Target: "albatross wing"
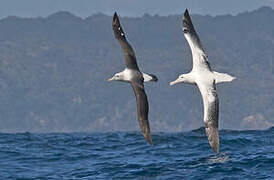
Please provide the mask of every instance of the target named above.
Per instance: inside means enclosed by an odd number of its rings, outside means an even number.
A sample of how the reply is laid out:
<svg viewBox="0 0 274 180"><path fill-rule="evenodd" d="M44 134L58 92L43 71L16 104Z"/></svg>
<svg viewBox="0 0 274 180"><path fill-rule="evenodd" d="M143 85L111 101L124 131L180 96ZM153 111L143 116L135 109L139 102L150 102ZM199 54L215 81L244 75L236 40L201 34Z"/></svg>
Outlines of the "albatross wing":
<svg viewBox="0 0 274 180"><path fill-rule="evenodd" d="M133 49L129 43L128 43L126 39L125 34L120 23L117 13L115 12L114 16L113 17L113 21L112 25L114 33L115 38L117 39L123 51L125 58L125 63L127 68L130 69L134 69L139 71L139 69L136 61L136 57Z"/></svg>
<svg viewBox="0 0 274 180"><path fill-rule="evenodd" d="M204 85L198 84L199 89L202 95L204 107L204 119L206 132L210 145L217 154L219 151L219 144L218 125L219 105L218 95L217 95L216 91L216 87L215 80L212 85Z"/></svg>
<svg viewBox="0 0 274 180"><path fill-rule="evenodd" d="M186 10L183 17L183 29L184 35L191 49L193 62L193 69L202 68L211 69L208 60L206 53L203 47L198 35L195 30L193 25L189 14L187 8Z"/></svg>
<svg viewBox="0 0 274 180"><path fill-rule="evenodd" d="M144 137L145 137L149 144L152 144L152 142L150 134L150 128L148 118L149 107L147 98L144 87L143 82L143 78L139 78L141 79L132 82L131 84L134 91L136 97L137 107L138 118L140 127L142 131Z"/></svg>

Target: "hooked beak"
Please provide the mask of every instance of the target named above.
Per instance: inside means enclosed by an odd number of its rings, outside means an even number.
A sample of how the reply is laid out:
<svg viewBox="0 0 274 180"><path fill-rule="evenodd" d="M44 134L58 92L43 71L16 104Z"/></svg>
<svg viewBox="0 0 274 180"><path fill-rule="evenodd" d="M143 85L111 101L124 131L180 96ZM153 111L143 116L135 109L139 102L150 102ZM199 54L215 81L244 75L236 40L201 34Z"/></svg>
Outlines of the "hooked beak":
<svg viewBox="0 0 274 180"><path fill-rule="evenodd" d="M107 82L109 82L115 79L114 78L114 77L107 79Z"/></svg>
<svg viewBox="0 0 274 180"><path fill-rule="evenodd" d="M172 86L176 84L181 82L179 78L174 81L170 82L170 86Z"/></svg>

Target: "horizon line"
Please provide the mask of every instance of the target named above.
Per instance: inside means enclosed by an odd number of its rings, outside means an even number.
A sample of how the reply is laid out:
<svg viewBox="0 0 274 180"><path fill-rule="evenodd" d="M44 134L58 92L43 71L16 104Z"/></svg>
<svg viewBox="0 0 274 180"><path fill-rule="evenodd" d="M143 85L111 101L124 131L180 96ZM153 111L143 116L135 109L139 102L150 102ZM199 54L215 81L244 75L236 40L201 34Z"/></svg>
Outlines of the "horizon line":
<svg viewBox="0 0 274 180"><path fill-rule="evenodd" d="M13 14L0 17L0 20L11 18L28 19L47 18L59 13L67 13L78 18L85 19L87 19L94 16L98 16L102 15L103 16L107 16L112 17L112 14L105 13L103 12L99 12L91 13L90 15L86 16L82 16L74 12L67 10L59 10L43 16L39 16L41 15L35 16L29 16L11 15ZM257 11L261 9L270 9L273 11L274 9L270 6L262 6L252 10L244 10L240 12L234 14L230 13L227 13L215 15L210 14L196 13L191 13L192 15L197 16L208 16L213 17L232 16L236 16L242 14L249 13ZM141 16L137 16L123 15L123 13L119 13L119 16L123 18L141 18L145 16L158 17L163 17L178 16L182 16L184 12L184 9L181 14L177 13L171 14L173 13L171 13L167 15L161 15L157 13L152 13L146 12L139 15Z"/></svg>

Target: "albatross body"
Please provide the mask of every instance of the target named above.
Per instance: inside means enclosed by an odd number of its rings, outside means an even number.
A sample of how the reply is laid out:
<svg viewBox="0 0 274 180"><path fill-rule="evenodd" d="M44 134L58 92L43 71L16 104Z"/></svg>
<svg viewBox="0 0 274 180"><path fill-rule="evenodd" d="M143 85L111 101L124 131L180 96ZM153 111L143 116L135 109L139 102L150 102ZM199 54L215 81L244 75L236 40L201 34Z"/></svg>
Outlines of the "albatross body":
<svg viewBox="0 0 274 180"><path fill-rule="evenodd" d="M119 73L117 73L111 78L106 81L112 81L114 80L119 81L126 82L130 83L134 91L136 97L137 107L137 111L139 123L143 135L150 145L151 143L152 145L152 140L151 140L149 123L148 118L149 106L147 98L144 87L144 82L155 81L157 81L157 77L154 75L141 72L138 67L134 51L130 44L127 41L125 35L121 26L119 20L117 13L115 12L112 25L114 33L115 38L117 39L123 51L125 58L125 62L126 66L125 70Z"/></svg>
<svg viewBox="0 0 274 180"><path fill-rule="evenodd" d="M219 144L218 125L219 105L219 101L218 96L216 90L216 84L224 82L229 82L236 78L231 76L230 75L213 71L211 69L206 53L196 32L193 25L187 9L186 10L183 19L183 29L184 35L191 49L193 62L193 67L190 73L180 75L176 80L170 83L171 86L178 83L185 83L197 85L199 89L202 96L204 108L204 120L206 132L210 145L217 154L219 151Z"/></svg>

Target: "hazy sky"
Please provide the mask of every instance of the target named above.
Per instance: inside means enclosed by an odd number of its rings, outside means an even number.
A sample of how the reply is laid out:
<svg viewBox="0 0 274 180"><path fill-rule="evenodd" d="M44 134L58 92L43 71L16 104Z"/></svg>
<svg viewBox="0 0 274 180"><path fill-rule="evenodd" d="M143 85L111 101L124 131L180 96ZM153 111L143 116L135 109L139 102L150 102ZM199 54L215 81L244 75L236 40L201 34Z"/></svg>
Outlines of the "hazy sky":
<svg viewBox="0 0 274 180"><path fill-rule="evenodd" d="M263 6L269 6L274 7L274 0L0 0L0 18L2 18L10 15L14 15L22 17L28 17L47 16L55 12L62 10L69 11L81 17L86 17L99 12L112 15L114 11L118 11L121 16L142 16L144 13L164 15L175 14L179 14L183 13L185 8L189 8L192 13L201 14L219 15L222 14L235 14L241 12L253 10Z"/></svg>

